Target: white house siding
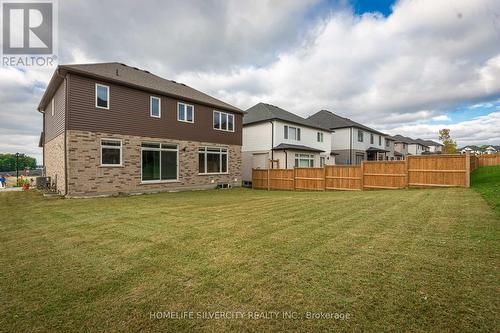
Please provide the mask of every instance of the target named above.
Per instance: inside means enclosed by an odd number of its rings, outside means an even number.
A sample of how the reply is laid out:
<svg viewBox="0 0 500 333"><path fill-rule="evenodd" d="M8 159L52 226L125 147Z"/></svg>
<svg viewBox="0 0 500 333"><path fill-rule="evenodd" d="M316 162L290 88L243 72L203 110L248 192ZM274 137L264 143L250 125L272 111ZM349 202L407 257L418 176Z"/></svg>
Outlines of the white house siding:
<svg viewBox="0 0 500 333"><path fill-rule="evenodd" d="M366 150L371 147L377 148L385 150L385 143L384 136L365 130L357 129L359 128L351 128L335 129L332 135L332 151L338 154L336 161L337 164L348 164L351 159L352 164L356 164L357 158L355 157L363 155L363 160L367 159ZM363 131L363 142L358 141L358 131ZM374 137L373 145L371 144L370 137L372 133ZM381 137L380 144L379 143L379 137ZM351 139L351 130L352 132L352 142ZM350 155L352 155L350 159Z"/></svg>
<svg viewBox="0 0 500 333"><path fill-rule="evenodd" d="M256 151L269 150L273 147L271 141L272 131L271 122L265 122L252 125L247 125L243 127L243 139L242 152L251 151Z"/></svg>

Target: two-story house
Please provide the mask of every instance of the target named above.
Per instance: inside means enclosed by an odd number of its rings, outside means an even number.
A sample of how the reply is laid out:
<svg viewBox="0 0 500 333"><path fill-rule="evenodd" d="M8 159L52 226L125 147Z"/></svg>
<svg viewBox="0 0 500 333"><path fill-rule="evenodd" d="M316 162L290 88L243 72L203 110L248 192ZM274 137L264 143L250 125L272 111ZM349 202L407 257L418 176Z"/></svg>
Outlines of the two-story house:
<svg viewBox="0 0 500 333"><path fill-rule="evenodd" d="M382 160L386 159L386 153L389 151L385 149L385 134L369 127L356 122L350 119L339 116L327 110L322 110L306 118L318 126L329 128L332 132L332 152L336 154L336 164L360 164L364 160Z"/></svg>
<svg viewBox="0 0 500 333"><path fill-rule="evenodd" d="M398 151L396 149L396 139L389 135L384 136L385 142L385 150L387 150L387 152L385 155L385 159L388 160L400 160L404 159L404 155Z"/></svg>
<svg viewBox="0 0 500 333"><path fill-rule="evenodd" d="M273 105L263 103L259 103L246 110L243 120L243 145L242 149L243 171L243 180L250 182L252 177L252 168L281 168L290 169L296 167L320 167L326 164L335 164L335 157L331 152L331 133L328 129L314 124L306 119Z"/></svg>
<svg viewBox="0 0 500 333"><path fill-rule="evenodd" d="M70 196L105 194L123 192L142 192L185 189L212 188L218 185L241 185L242 110L185 85L161 78L149 72L117 63L101 63L78 65L62 65L57 68L48 85L38 108L43 116L43 130L40 142L43 147L43 153L45 174L56 184L58 192Z"/></svg>
<svg viewBox="0 0 500 333"><path fill-rule="evenodd" d="M428 148L426 151L429 153L434 154L441 154L443 150L444 145L440 143L436 142L432 140L427 140L417 139L415 140L422 144Z"/></svg>
<svg viewBox="0 0 500 333"><path fill-rule="evenodd" d="M429 146L419 139L417 140L407 137L400 135L396 135L392 137L397 141L396 150L401 153L405 155L421 155L426 153L430 151Z"/></svg>

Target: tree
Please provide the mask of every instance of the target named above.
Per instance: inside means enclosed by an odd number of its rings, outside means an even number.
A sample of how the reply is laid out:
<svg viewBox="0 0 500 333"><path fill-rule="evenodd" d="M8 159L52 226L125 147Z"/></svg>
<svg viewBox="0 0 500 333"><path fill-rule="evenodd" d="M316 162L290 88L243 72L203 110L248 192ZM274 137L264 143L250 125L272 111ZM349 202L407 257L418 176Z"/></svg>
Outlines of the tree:
<svg viewBox="0 0 500 333"><path fill-rule="evenodd" d="M446 154L455 154L457 151L457 146L456 141L454 141L451 137L450 133L450 129L443 129L439 130L439 139L443 144L444 145L443 149L443 153Z"/></svg>
<svg viewBox="0 0 500 333"><path fill-rule="evenodd" d="M16 154L0 154L0 172L11 171L16 171ZM36 159L28 156L24 154L20 154L18 158L18 169L22 171L27 168L33 169L36 168Z"/></svg>

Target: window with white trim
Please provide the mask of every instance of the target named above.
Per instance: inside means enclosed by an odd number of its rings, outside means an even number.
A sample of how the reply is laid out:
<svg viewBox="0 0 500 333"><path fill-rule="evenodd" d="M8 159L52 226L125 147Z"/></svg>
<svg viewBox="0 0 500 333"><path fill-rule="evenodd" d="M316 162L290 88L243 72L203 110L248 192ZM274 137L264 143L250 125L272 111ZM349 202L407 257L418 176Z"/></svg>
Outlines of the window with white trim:
<svg viewBox="0 0 500 333"><path fill-rule="evenodd" d="M153 117L160 118L161 116L161 100L159 97L151 96L150 97L150 116Z"/></svg>
<svg viewBox="0 0 500 333"><path fill-rule="evenodd" d="M174 181L178 180L178 146L174 144L146 143L141 143L141 178L142 182L151 182Z"/></svg>
<svg viewBox="0 0 500 333"><path fill-rule="evenodd" d="M325 166L326 158L324 156L320 156L320 167L324 167Z"/></svg>
<svg viewBox="0 0 500 333"><path fill-rule="evenodd" d="M212 147L199 147L198 153L199 157L199 174L213 174L228 173L228 148Z"/></svg>
<svg viewBox="0 0 500 333"><path fill-rule="evenodd" d="M295 167L314 167L314 155L310 154L295 154Z"/></svg>
<svg viewBox="0 0 500 333"><path fill-rule="evenodd" d="M299 141L301 140L301 129L299 128L285 125L284 128L284 139Z"/></svg>
<svg viewBox="0 0 500 333"><path fill-rule="evenodd" d="M95 105L97 108L108 109L109 109L109 86L104 85L100 84L96 84L95 87Z"/></svg>
<svg viewBox="0 0 500 333"><path fill-rule="evenodd" d="M362 130L358 130L358 142L363 142L364 140L364 134Z"/></svg>
<svg viewBox="0 0 500 333"><path fill-rule="evenodd" d="M217 130L227 131L232 132L234 132L234 115L232 114L218 111L214 111L213 116L213 128Z"/></svg>
<svg viewBox="0 0 500 333"><path fill-rule="evenodd" d="M177 114L177 120L180 121L193 123L194 121L194 106L186 103L178 102L177 107L178 107Z"/></svg>
<svg viewBox="0 0 500 333"><path fill-rule="evenodd" d="M370 144L374 144L374 135L372 134L370 134Z"/></svg>
<svg viewBox="0 0 500 333"><path fill-rule="evenodd" d="M121 166L122 162L122 144L121 140L113 139L101 139L101 166Z"/></svg>
<svg viewBox="0 0 500 333"><path fill-rule="evenodd" d="M383 145L382 144L382 138L379 134L379 146Z"/></svg>
<svg viewBox="0 0 500 333"><path fill-rule="evenodd" d="M317 142L324 142L324 133L322 132L317 132Z"/></svg>

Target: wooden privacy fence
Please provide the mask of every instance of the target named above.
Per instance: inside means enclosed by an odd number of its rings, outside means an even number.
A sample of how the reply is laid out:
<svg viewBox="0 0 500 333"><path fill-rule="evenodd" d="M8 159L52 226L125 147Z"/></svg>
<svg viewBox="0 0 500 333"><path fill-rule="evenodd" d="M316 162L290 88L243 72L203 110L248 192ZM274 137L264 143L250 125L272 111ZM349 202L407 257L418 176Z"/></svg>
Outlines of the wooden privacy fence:
<svg viewBox="0 0 500 333"><path fill-rule="evenodd" d="M257 189L298 190L353 190L376 189L397 189L411 187L470 187L470 172L483 165L500 165L500 154L477 157L467 155L441 155L409 156L403 161L363 161L361 165L331 165L319 168L271 169L253 169L252 180L253 188Z"/></svg>
<svg viewBox="0 0 500 333"><path fill-rule="evenodd" d="M480 155L479 157L475 157L478 159L479 166L491 166L500 165L500 154L492 154L490 155Z"/></svg>

